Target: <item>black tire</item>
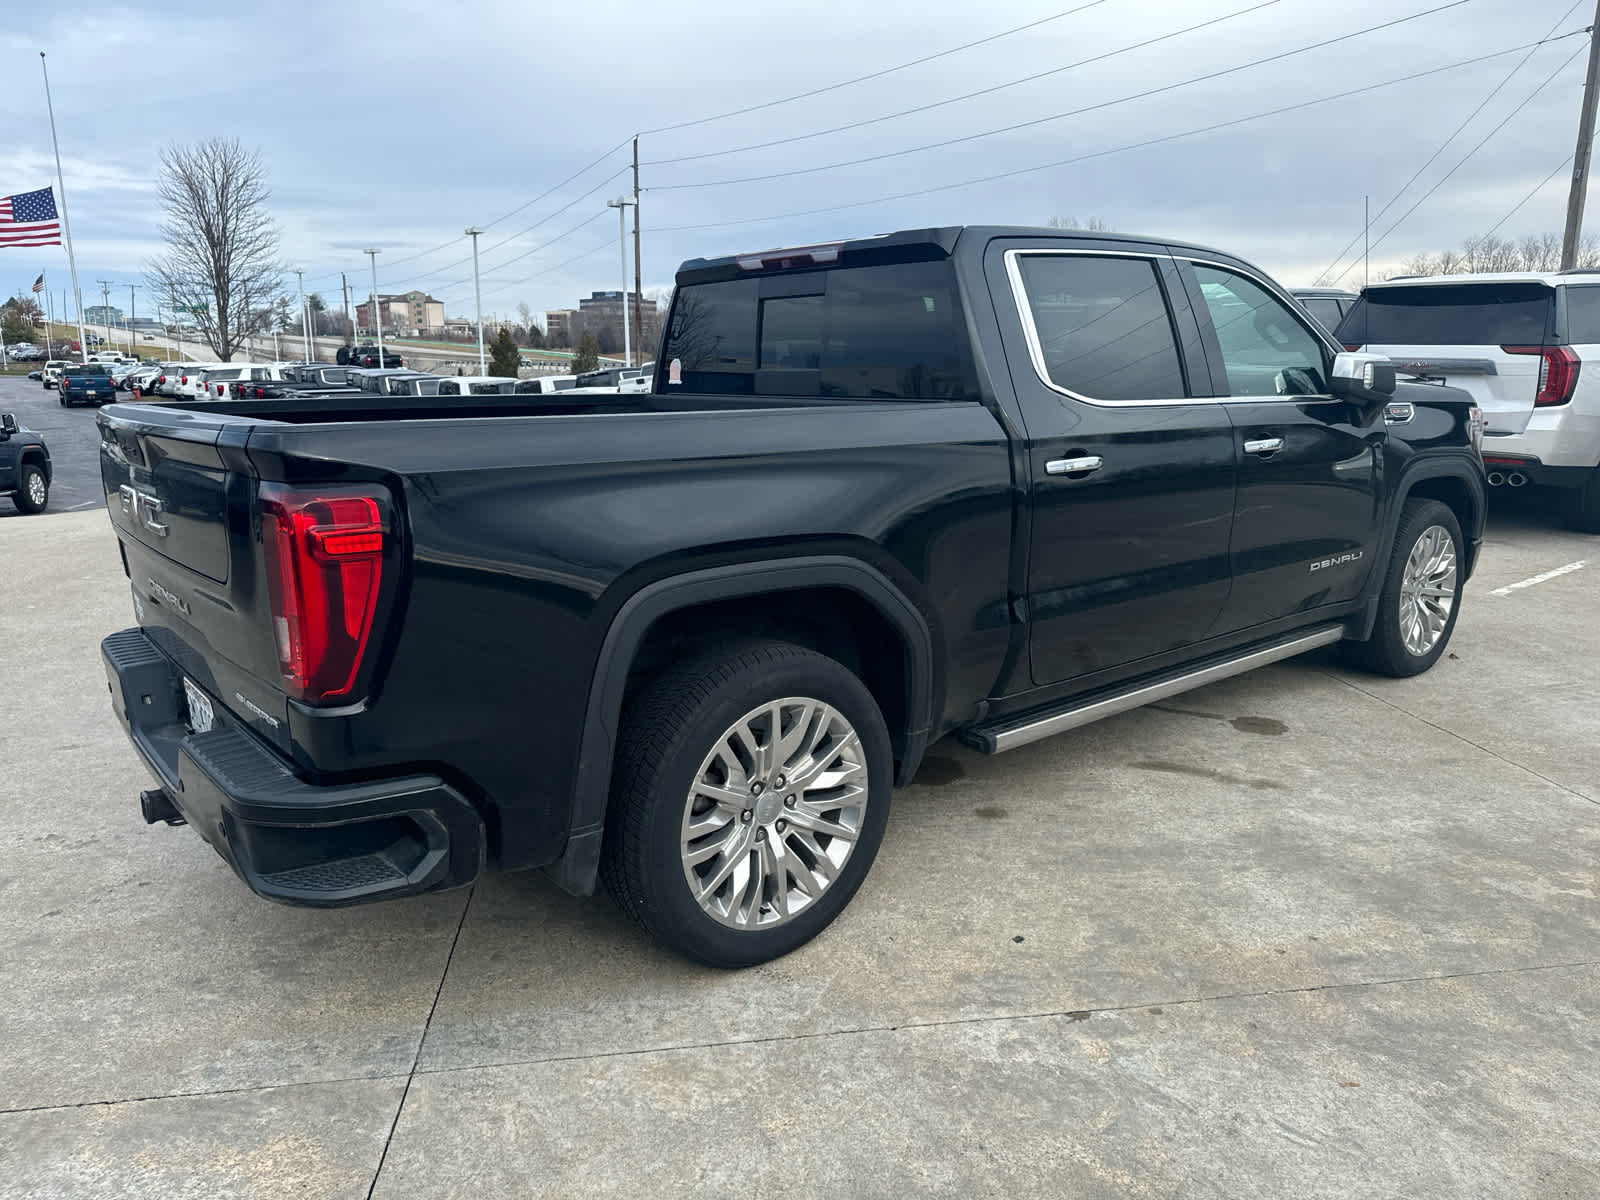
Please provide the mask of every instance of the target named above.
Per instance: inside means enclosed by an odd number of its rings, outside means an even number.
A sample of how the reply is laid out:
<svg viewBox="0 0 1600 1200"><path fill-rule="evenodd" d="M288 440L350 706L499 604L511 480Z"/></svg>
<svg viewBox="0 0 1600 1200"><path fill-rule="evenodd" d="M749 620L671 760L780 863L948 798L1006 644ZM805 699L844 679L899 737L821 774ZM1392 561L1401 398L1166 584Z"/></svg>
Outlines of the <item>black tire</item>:
<svg viewBox="0 0 1600 1200"><path fill-rule="evenodd" d="M1402 510L1380 594L1377 619L1371 635L1365 642L1343 642L1345 657L1354 665L1389 677L1409 677L1426 671L1445 653L1460 613L1464 563L1464 545L1459 523L1452 509L1439 501L1416 498L1407 501ZM1403 630L1402 595L1407 564L1420 539L1435 527L1442 528L1449 538L1454 565L1452 606L1436 641L1420 654L1407 647Z"/></svg>
<svg viewBox="0 0 1600 1200"><path fill-rule="evenodd" d="M67 401L64 394L58 396L58 404L64 408L68 406Z"/></svg>
<svg viewBox="0 0 1600 1200"><path fill-rule="evenodd" d="M1563 519L1568 528L1578 532L1600 535L1600 466L1590 471L1582 485L1565 490L1562 499Z"/></svg>
<svg viewBox="0 0 1600 1200"><path fill-rule="evenodd" d="M13 496L14 503L19 511L25 514L35 514L44 511L48 503L49 481L42 468L32 461L21 465L19 470L18 489ZM35 480L37 480L38 499L34 499Z"/></svg>
<svg viewBox="0 0 1600 1200"><path fill-rule="evenodd" d="M753 966L791 952L820 933L850 901L872 864L886 828L893 774L892 751L882 714L862 681L840 663L813 651L785 642L748 639L675 664L643 688L625 708L616 760L602 863L603 879L621 907L658 940L685 956L716 968ZM683 858L682 825L703 762L735 723L764 704L791 697L813 698L830 706L855 730L866 769L867 798L854 841L831 884L820 885L820 894L784 920L765 928L732 928L704 910L691 891ZM759 824L782 811L746 823L762 841L786 823ZM754 844L726 860L749 862L751 853L761 857L771 850ZM760 913L771 913L773 892L764 885L757 903ZM773 833L792 854L793 839L804 834L791 825L787 834ZM791 872L782 876L787 885L796 882ZM739 832L730 820L729 835Z"/></svg>

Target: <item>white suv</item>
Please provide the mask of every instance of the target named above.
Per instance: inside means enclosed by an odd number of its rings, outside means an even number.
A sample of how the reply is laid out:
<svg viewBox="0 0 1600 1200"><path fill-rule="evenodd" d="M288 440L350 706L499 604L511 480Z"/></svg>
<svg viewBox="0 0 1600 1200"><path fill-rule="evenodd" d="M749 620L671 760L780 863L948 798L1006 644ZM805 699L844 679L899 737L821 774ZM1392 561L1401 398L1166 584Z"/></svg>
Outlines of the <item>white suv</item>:
<svg viewBox="0 0 1600 1200"><path fill-rule="evenodd" d="M1404 278L1367 286L1335 333L1347 347L1390 356L1399 374L1442 382L1471 393L1488 423L1481 452L1491 487L1518 487L1532 483L1562 488L1566 522L1575 529L1600 534L1600 271L1546 274L1529 272Z"/></svg>

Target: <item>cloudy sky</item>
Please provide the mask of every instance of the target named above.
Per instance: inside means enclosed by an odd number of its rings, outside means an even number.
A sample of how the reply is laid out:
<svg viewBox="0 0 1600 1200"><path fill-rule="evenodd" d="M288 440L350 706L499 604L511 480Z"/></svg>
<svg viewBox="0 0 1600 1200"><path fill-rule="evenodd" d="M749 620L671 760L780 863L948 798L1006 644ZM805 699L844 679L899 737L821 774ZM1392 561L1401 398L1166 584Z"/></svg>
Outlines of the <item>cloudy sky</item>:
<svg viewBox="0 0 1600 1200"><path fill-rule="evenodd" d="M664 286L684 258L939 224L1101 218L1117 229L1202 241L1252 258L1289 285L1310 284L1362 230L1363 195L1371 195L1374 274L1415 252L1455 246L1496 224L1552 171L1556 175L1498 230L1508 237L1560 229L1582 85L1584 37L1528 44L1583 28L1593 9L1580 0L1166 0L1011 0L990 6L947 0L618 0L594 7L495 0L282 3L231 7L195 0L53 1L0 34L0 195L54 183L38 51L47 50L81 285L120 283L119 305L160 243L154 172L162 145L231 135L263 156L286 264L305 267L307 287L336 297L342 270L364 295L371 282L363 246L379 246L380 288L425 287L462 315L473 305L467 224L483 225L484 310L563 308L594 289L620 286L616 213L603 205L628 187L629 138L641 133L645 284ZM68 282L64 251L0 250L0 291L11 294L46 268L56 292ZM1250 67L1251 63L1441 7L1428 15ZM1407 209L1466 159L1409 217Z"/></svg>

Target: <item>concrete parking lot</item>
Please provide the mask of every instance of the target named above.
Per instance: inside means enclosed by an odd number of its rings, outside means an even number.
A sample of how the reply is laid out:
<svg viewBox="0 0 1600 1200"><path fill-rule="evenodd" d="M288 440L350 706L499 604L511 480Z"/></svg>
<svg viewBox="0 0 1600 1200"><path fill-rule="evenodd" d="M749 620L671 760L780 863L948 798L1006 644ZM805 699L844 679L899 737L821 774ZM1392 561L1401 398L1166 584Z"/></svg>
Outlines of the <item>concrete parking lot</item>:
<svg viewBox="0 0 1600 1200"><path fill-rule="evenodd" d="M1344 671L1331 653L1286 663L994 759L936 745L916 785L899 793L881 857L853 905L820 940L769 966L729 975L657 951L603 897L577 901L534 874L490 877L465 892L331 913L278 907L252 897L191 830L144 826L135 799L147 776L112 721L96 643L133 620L128 590L105 515L69 505L0 524L0 736L6 749L0 793L0 1196L58 1197L907 1196L1401 1196L1590 1197L1600 1193L1600 908L1600 709L1593 701L1600 642L1599 562L1514 590L1511 585L1596 555L1597 540L1567 533L1536 503L1496 516L1448 658L1418 680L1385 681ZM92 430L93 413L71 411L64 428Z"/></svg>

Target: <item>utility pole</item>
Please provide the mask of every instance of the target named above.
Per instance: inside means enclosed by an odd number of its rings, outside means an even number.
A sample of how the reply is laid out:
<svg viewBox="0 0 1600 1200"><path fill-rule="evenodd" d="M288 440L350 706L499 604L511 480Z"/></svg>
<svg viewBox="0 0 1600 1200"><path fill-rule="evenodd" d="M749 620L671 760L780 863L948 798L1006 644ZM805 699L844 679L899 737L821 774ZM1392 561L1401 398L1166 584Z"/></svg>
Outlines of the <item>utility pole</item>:
<svg viewBox="0 0 1600 1200"><path fill-rule="evenodd" d="M136 310L135 289L137 285L129 283L130 295L130 308L128 321L129 341L129 349L130 357L136 357L134 343L134 319Z"/></svg>
<svg viewBox="0 0 1600 1200"><path fill-rule="evenodd" d="M634 260L634 317L636 328L634 343L638 347L641 360L644 356L644 334L642 322L642 283L640 237L640 226L639 139L637 134L633 139L632 175L633 185L633 238Z"/></svg>
<svg viewBox="0 0 1600 1200"><path fill-rule="evenodd" d="M343 312L345 321L350 331L350 343L352 347L355 343L354 325L350 317L349 294L349 287L345 273L341 271L341 287L343 298Z"/></svg>
<svg viewBox="0 0 1600 1200"><path fill-rule="evenodd" d="M381 369L384 365L384 355L382 335L382 320L378 295L378 288L376 272L376 254L381 251L376 248L367 248L362 252L369 256L372 275L372 304L371 313L376 333L378 353L378 365Z"/></svg>
<svg viewBox="0 0 1600 1200"><path fill-rule="evenodd" d="M103 300L102 321L105 332L105 341L107 345L111 344L110 310L109 301L109 282L104 280L96 280L102 286Z"/></svg>
<svg viewBox="0 0 1600 1200"><path fill-rule="evenodd" d="M464 233L472 239L472 254L474 269L474 283L478 344L479 375L486 375L486 369L483 316L481 302L481 287L480 283L478 241L480 235L485 231L481 228L476 226L465 228Z"/></svg>
<svg viewBox="0 0 1600 1200"><path fill-rule="evenodd" d="M1369 276L1370 256L1370 195L1364 195L1364 219L1363 236L1364 240L1363 261L1363 288L1367 286L1370 280Z"/></svg>
<svg viewBox="0 0 1600 1200"><path fill-rule="evenodd" d="M1600 26L1600 0L1597 0L1594 23L1589 28L1590 48L1568 206L1561 258L1560 269L1569 270L1576 266L1588 183L1590 159L1595 130L1597 91L1597 75L1600 71L1600 38L1596 38L1596 28Z"/></svg>
<svg viewBox="0 0 1600 1200"><path fill-rule="evenodd" d="M311 351L311 342L309 318L309 311L303 285L303 269L297 268L293 270L297 274L302 323L303 346L305 355L304 361L308 363L314 361Z"/></svg>

